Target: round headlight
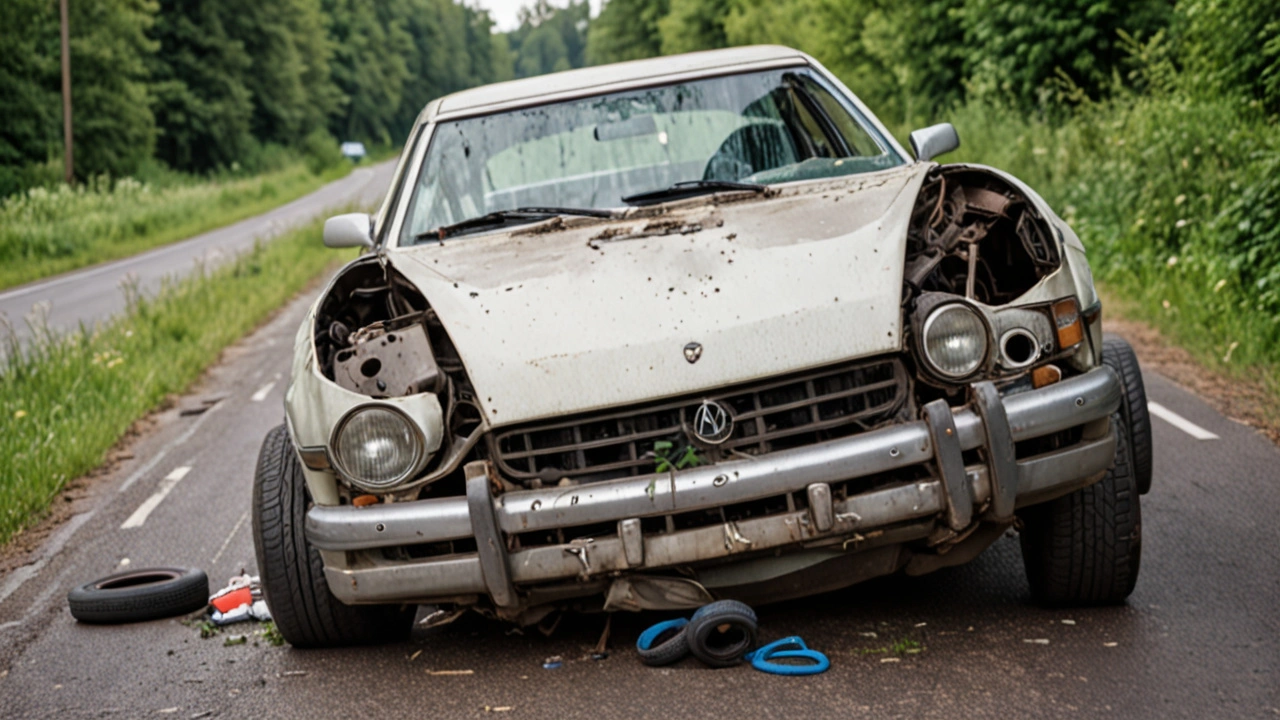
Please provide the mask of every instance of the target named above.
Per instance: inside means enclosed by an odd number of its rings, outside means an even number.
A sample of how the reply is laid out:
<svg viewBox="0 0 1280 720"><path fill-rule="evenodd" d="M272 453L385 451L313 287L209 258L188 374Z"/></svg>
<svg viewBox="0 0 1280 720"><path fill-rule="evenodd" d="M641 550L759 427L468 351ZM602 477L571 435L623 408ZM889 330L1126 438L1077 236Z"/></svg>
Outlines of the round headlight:
<svg viewBox="0 0 1280 720"><path fill-rule="evenodd" d="M922 345L927 360L934 370L946 377L959 378L974 372L982 363L987 355L988 341L986 325L976 311L964 304L948 304L932 312L924 324Z"/></svg>
<svg viewBox="0 0 1280 720"><path fill-rule="evenodd" d="M422 454L422 440L416 427L401 413L385 407L365 406L354 410L346 416L337 429L334 442L335 461L342 474L354 484L373 490L387 489L403 480L418 467Z"/></svg>

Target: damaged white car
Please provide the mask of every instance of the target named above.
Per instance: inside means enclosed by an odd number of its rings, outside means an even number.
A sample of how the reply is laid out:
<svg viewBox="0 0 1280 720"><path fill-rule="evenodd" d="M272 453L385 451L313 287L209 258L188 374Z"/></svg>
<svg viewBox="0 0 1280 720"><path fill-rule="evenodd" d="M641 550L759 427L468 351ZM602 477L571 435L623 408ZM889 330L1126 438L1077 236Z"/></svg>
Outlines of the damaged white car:
<svg viewBox="0 0 1280 720"><path fill-rule="evenodd" d="M422 111L379 214L332 217L325 226L326 244L369 249L333 277L298 332L285 423L264 442L255 486L254 525L259 570L277 627L294 646L323 646L404 637L417 604L437 605L439 618L467 609L529 625L558 609L615 610L694 608L718 597L766 603L821 592L892 573L920 574L972 560L1011 526L1019 530L1032 597L1050 604L1120 603L1135 586L1140 554L1139 498L1151 481L1151 436L1139 366L1123 341L1103 338L1100 304L1080 240L1040 197L1016 179L990 168L933 162L960 142L949 124L915 132L910 156L851 92L810 57L789 48L749 47L625 63L482 87L435 100Z"/></svg>

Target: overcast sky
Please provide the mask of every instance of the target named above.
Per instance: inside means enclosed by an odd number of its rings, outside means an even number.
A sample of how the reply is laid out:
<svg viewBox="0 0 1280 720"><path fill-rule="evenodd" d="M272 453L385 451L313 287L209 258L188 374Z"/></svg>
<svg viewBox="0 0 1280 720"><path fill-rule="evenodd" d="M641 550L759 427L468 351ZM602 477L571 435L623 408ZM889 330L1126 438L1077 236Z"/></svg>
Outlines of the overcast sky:
<svg viewBox="0 0 1280 720"><path fill-rule="evenodd" d="M511 31L518 27L518 12L521 7L532 4L533 0L471 0L467 4L474 4L489 11L490 16L494 19L498 31ZM601 2L600 0L591 0L592 16L598 14ZM557 6L565 6L569 4L564 0L550 0L551 4Z"/></svg>

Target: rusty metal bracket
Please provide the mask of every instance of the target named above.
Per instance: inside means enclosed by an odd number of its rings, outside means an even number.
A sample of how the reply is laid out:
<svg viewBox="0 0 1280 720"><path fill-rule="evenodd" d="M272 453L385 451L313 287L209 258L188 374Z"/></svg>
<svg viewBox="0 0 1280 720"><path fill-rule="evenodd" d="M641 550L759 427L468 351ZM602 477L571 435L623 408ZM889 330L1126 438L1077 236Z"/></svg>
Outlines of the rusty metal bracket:
<svg viewBox="0 0 1280 720"><path fill-rule="evenodd" d="M954 530L959 531L971 523L973 511L973 499L965 470L961 447L952 412L945 399L937 399L924 406L924 416L929 429L936 462L946 493L946 523Z"/></svg>
<svg viewBox="0 0 1280 720"><path fill-rule="evenodd" d="M468 507L472 529L476 539L481 570L486 587L495 604L500 607L513 607L518 602L512 582L505 549L498 530L490 487L490 464L486 461L473 461L464 466Z"/></svg>
<svg viewBox="0 0 1280 720"><path fill-rule="evenodd" d="M736 522L730 521L723 524L725 550L731 553L735 552L737 545L751 546L754 542L742 535Z"/></svg>
<svg viewBox="0 0 1280 720"><path fill-rule="evenodd" d="M572 541L569 546L564 548L565 552L576 556L582 566L580 576L584 581L589 577L592 571L591 563L589 553L590 545L594 542L594 538L579 538Z"/></svg>
<svg viewBox="0 0 1280 720"><path fill-rule="evenodd" d="M1016 504L1019 474L1013 437L1005 408L999 392L991 381L983 381L971 385L977 412L983 419L992 498L990 519L997 521L1007 520L1013 516Z"/></svg>

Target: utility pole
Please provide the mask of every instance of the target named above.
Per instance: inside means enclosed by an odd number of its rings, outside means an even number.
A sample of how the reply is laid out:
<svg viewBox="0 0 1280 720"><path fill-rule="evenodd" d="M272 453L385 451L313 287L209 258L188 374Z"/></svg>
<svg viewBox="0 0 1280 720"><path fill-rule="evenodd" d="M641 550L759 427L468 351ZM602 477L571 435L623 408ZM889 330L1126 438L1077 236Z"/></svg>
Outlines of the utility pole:
<svg viewBox="0 0 1280 720"><path fill-rule="evenodd" d="M69 36L68 0L60 0L61 32L61 63L64 130L64 142L65 180L67 184L73 183L74 178L72 119Z"/></svg>

